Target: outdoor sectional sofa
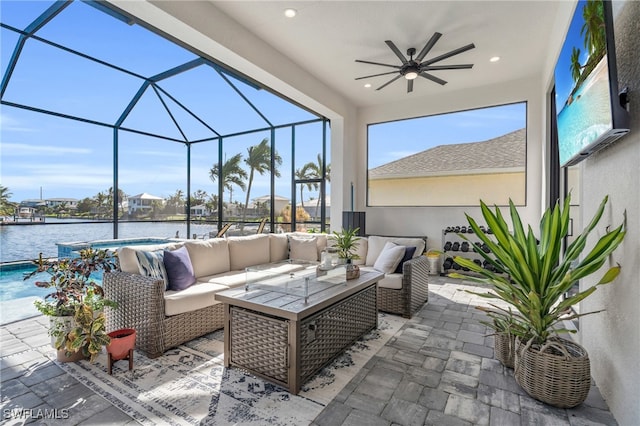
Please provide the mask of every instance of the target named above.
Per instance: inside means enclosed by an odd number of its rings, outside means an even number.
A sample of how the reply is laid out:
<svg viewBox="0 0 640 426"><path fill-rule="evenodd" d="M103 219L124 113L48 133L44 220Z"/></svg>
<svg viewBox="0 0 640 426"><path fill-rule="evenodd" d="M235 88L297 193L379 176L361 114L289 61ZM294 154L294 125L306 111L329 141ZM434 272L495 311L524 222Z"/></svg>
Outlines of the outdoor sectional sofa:
<svg viewBox="0 0 640 426"><path fill-rule="evenodd" d="M166 350L213 331L223 328L224 322L223 305L214 299L217 292L244 285L247 277L246 267L276 263L273 268L283 268L282 261L293 259L318 261L332 236L325 234L286 233L282 234L258 234L249 236L180 241L159 245L122 247L118 251L121 271L105 273L103 285L106 297L117 302L119 307L106 309L107 329L133 328L137 330L136 347L152 358L162 355ZM397 267L398 272L389 270L378 284L378 310L409 317L428 300L428 262L424 254L425 239L371 236L361 239L357 252L360 259L354 261L363 271L379 268L387 242L402 246L416 248L403 251L405 257ZM157 271L148 261L161 253L186 251L197 283L179 291L167 289L166 270Z"/></svg>

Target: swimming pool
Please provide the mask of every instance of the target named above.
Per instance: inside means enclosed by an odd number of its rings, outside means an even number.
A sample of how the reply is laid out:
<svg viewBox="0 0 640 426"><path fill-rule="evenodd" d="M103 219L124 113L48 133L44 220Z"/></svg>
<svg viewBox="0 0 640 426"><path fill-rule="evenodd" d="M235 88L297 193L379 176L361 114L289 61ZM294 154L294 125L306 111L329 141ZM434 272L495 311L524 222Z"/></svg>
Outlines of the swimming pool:
<svg viewBox="0 0 640 426"><path fill-rule="evenodd" d="M48 274L42 273L25 280L24 276L35 269L35 265L27 260L23 262L12 262L0 264L0 325L39 315L33 303L35 300L42 299L53 290L35 286L35 281L45 281L49 279ZM134 239L112 240L101 240L88 242L58 243L58 257L74 257L78 255L78 251L89 247L100 249L116 249L123 246L136 245L159 244L167 242L171 239L161 238L138 238ZM93 274L92 278L100 284L102 281L102 270Z"/></svg>
<svg viewBox="0 0 640 426"><path fill-rule="evenodd" d="M167 238L129 238L131 239L101 240L82 242L56 243L58 247L58 257L72 257L77 256L78 251L89 247L97 249L116 249L120 247L129 246L159 244L167 243L174 240Z"/></svg>

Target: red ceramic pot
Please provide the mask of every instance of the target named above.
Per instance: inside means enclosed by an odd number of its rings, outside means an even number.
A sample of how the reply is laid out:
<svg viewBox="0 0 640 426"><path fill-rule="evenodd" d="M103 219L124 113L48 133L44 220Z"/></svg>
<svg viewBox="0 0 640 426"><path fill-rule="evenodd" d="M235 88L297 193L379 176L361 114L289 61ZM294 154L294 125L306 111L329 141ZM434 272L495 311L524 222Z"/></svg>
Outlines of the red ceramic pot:
<svg viewBox="0 0 640 426"><path fill-rule="evenodd" d="M107 347L107 351L111 356L114 361L124 359L129 355L129 351L135 347L136 333L135 329L120 329L107 333L111 339L110 343Z"/></svg>

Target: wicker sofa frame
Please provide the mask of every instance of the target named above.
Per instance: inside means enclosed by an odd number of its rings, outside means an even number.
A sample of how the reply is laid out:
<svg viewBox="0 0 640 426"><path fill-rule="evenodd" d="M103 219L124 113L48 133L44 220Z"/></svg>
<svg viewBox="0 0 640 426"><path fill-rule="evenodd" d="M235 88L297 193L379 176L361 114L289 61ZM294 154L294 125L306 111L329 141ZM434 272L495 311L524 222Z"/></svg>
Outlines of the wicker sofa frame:
<svg viewBox="0 0 640 426"><path fill-rule="evenodd" d="M208 333L224 328L224 304L217 304L204 308L169 316L165 314L164 281L137 274L118 271L104 274L104 289L106 298L118 302L118 309L106 308L107 330L114 330L122 328L133 328L137 330L136 348L146 353L148 357L153 358L160 356L167 350ZM403 264L402 288L395 289L378 286L377 297L378 310L409 318L428 301L428 282L429 264L426 256L417 256Z"/></svg>
<svg viewBox="0 0 640 426"><path fill-rule="evenodd" d="M378 287L377 304L380 311L401 315L406 318L411 318L428 300L428 286L429 264L426 256L419 256L404 263L403 268L403 284L401 289L395 289L382 287Z"/></svg>
<svg viewBox="0 0 640 426"><path fill-rule="evenodd" d="M166 316L164 308L164 282L150 277L123 272L111 272L104 275L105 297L118 303L118 307L114 309L107 307L105 311L107 322L107 330L113 330L123 328L133 328L137 330L136 348L146 353L149 358L155 358L161 356L166 350L208 333L215 331L224 327L224 304L219 304L171 316Z"/></svg>

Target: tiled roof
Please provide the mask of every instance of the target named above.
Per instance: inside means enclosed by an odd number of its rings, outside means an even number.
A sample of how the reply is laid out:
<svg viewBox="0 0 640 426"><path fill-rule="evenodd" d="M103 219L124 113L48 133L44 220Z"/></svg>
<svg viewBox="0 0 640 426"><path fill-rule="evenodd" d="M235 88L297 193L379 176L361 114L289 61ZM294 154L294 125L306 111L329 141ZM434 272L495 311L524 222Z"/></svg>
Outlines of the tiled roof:
<svg viewBox="0 0 640 426"><path fill-rule="evenodd" d="M485 141L479 142L445 145L441 145L388 163L369 170L369 179L401 178L427 176L435 176L514 171L524 171L526 159L526 129L521 129L496 138Z"/></svg>

